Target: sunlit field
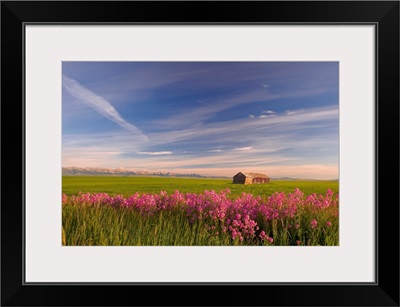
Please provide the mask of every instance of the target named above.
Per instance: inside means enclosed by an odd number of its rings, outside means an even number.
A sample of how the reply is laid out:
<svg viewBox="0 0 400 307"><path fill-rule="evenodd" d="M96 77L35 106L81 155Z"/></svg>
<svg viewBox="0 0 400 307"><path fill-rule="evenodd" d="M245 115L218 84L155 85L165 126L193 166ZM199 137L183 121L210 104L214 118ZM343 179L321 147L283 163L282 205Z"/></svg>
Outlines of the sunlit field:
<svg viewBox="0 0 400 307"><path fill-rule="evenodd" d="M137 192L142 193L159 193L164 190L168 193L172 193L177 190L183 193L201 193L206 190L220 191L229 188L231 192L232 197L240 196L243 192L248 193L265 198L275 192L280 192L291 193L296 188L300 189L306 196L314 193L323 194L329 189L338 194L338 181L300 181L296 180L292 181L286 180L277 181L271 180L270 184L257 184L251 185L233 184L231 179L186 178L156 177L125 177L103 176L63 176L62 187L62 193L69 195L73 195L79 192L86 193L106 193L110 195L122 195L127 197Z"/></svg>

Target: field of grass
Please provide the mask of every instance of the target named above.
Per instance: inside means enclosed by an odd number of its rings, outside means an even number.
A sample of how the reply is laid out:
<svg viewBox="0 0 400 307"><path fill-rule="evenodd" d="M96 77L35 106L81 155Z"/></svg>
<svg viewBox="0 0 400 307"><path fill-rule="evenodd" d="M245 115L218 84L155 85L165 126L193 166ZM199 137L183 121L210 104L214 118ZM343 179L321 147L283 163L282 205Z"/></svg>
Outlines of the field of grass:
<svg viewBox="0 0 400 307"><path fill-rule="evenodd" d="M219 179L172 178L158 177L103 177L97 176L87 177L63 176L62 244L71 246L82 245L86 246L97 245L161 246L264 245L338 245L338 182L318 181L272 181L268 184L252 185L232 184L231 180ZM311 195L315 193L320 196Z"/></svg>
<svg viewBox="0 0 400 307"><path fill-rule="evenodd" d="M160 193L160 191L165 191L172 194L176 189L183 193L201 193L206 190L220 191L229 188L233 197L239 196L244 192L253 194L255 196L267 197L276 192L292 193L295 188L299 188L306 196L314 193L321 194L325 194L328 188L338 194L338 181L277 181L271 180L270 184L245 185L239 184L233 184L231 179L185 178L161 177L123 177L101 176L63 176L62 181L62 193L69 195L77 194L78 192L87 193L106 193L110 195L122 195L126 197L132 195L137 192L142 193Z"/></svg>
<svg viewBox="0 0 400 307"><path fill-rule="evenodd" d="M92 207L72 206L68 205L63 207L63 245L76 246L82 245L87 246L91 246L95 245L99 246L192 246L231 245L231 241L228 233L222 234L218 236L213 236L206 230L204 221L198 221L195 223L190 223L186 217L184 211L176 210L171 210L162 212L149 216L144 216L136 211L125 208L116 209L111 207Z"/></svg>

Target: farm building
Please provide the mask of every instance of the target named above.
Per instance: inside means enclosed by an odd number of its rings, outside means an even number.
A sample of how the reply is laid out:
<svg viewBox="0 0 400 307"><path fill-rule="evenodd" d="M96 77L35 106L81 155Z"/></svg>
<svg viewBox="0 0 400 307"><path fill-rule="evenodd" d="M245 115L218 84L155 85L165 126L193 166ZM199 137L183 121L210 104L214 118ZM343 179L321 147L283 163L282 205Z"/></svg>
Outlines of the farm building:
<svg viewBox="0 0 400 307"><path fill-rule="evenodd" d="M233 183L236 184L250 184L269 183L271 178L264 174L256 173L246 173L238 172L233 178Z"/></svg>

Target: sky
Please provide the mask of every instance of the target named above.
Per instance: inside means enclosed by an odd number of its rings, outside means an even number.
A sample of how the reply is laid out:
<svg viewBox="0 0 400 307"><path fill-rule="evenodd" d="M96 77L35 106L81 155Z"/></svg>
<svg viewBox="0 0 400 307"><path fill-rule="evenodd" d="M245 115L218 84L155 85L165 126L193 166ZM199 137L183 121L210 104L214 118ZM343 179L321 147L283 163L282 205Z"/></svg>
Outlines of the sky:
<svg viewBox="0 0 400 307"><path fill-rule="evenodd" d="M211 176L233 176L239 172L249 172L264 173L271 177L287 177L317 179L338 179L339 145L339 62L62 62L62 167L83 167L122 168L143 171L163 171L179 173L194 173Z"/></svg>

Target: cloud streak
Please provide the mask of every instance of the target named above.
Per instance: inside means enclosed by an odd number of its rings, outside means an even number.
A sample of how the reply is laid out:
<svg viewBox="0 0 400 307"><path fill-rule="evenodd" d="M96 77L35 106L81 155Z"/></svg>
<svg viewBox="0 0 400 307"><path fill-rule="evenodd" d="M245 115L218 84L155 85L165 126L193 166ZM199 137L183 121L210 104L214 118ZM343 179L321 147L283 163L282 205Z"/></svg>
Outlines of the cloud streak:
<svg viewBox="0 0 400 307"><path fill-rule="evenodd" d="M244 139L247 137L253 139L259 134L263 135L263 131L268 131L270 135L274 131L281 133L289 131L297 131L302 128L305 124L317 121L323 121L328 126L330 125L329 121L338 119L339 112L337 108L333 107L325 107L323 108L315 108L307 110L307 112L301 112L296 116L289 116L283 115L272 117L267 120L263 118L251 120L245 119L234 120L227 122L210 123L202 127L202 129L192 128L181 130L172 130L164 132L153 133L149 135L154 144L163 144L176 142L180 142L201 137L208 137L212 135L215 138L228 140L228 138L238 139L238 135ZM249 136L248 131L252 131L252 134Z"/></svg>
<svg viewBox="0 0 400 307"><path fill-rule="evenodd" d="M288 115L296 115L305 111L302 109L300 110L289 110L285 111L285 114Z"/></svg>
<svg viewBox="0 0 400 307"><path fill-rule="evenodd" d="M159 152L138 152L138 154L149 155L159 156L160 155L170 155L173 153L170 151L161 151Z"/></svg>
<svg viewBox="0 0 400 307"><path fill-rule="evenodd" d="M246 147L236 148L233 150L240 151L249 150L253 148L254 147L249 146L251 147Z"/></svg>
<svg viewBox="0 0 400 307"><path fill-rule="evenodd" d="M170 129L178 127L192 127L202 125L202 122L210 118L214 117L217 113L240 106L247 105L257 102L271 100L278 98L278 95L271 95L264 90L257 89L242 93L238 93L225 98L220 98L214 101L210 102L210 104L193 109L189 111L183 112L162 120L158 120L157 123Z"/></svg>
<svg viewBox="0 0 400 307"><path fill-rule="evenodd" d="M84 103L93 109L101 115L106 118L116 123L123 128L135 134L141 135L147 139L143 132L134 125L126 121L111 104L111 103L96 94L85 87L75 80L63 74L62 79L62 84L65 91L71 95Z"/></svg>

